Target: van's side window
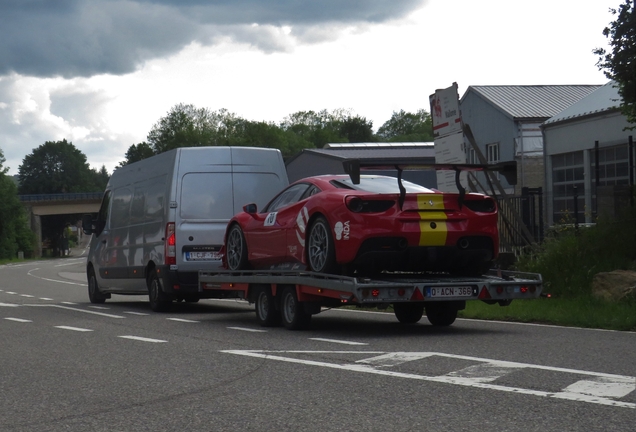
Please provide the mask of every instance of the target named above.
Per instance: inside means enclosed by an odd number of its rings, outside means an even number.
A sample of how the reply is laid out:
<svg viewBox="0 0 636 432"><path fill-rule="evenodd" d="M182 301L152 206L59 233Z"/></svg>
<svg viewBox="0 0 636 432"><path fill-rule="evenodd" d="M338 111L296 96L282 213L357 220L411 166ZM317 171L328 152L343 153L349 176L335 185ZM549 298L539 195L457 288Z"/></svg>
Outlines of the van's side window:
<svg viewBox="0 0 636 432"><path fill-rule="evenodd" d="M103 197L102 201L94 228L96 230L96 234L99 235L104 228L108 219L110 209L110 205L111 191L106 191Z"/></svg>
<svg viewBox="0 0 636 432"><path fill-rule="evenodd" d="M116 228L128 226L130 219L130 206L132 198L132 193L130 189L126 188L122 188L114 191L113 196L113 202L111 212L111 223L110 228Z"/></svg>

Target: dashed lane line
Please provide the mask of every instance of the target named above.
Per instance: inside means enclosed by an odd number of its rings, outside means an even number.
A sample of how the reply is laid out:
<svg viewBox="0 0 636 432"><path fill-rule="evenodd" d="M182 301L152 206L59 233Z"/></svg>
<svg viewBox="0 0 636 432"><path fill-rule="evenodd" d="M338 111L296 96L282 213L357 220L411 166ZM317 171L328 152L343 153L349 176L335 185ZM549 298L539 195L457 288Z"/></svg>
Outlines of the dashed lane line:
<svg viewBox="0 0 636 432"><path fill-rule="evenodd" d="M167 318L165 319L178 322L191 323L199 323L200 321L186 319L176 318Z"/></svg>
<svg viewBox="0 0 636 432"><path fill-rule="evenodd" d="M32 322L32 320L28 320L19 318L9 317L5 317L4 319L6 320L13 321L17 322L24 323Z"/></svg>
<svg viewBox="0 0 636 432"><path fill-rule="evenodd" d="M59 305L51 304L28 304L23 306L38 307L50 307L63 309L68 310L85 313L97 315L111 318L124 319L125 317L123 316L111 314L95 311L82 309Z"/></svg>
<svg viewBox="0 0 636 432"><path fill-rule="evenodd" d="M138 312L132 311L124 311L123 313L132 315L141 316L147 316L151 314Z"/></svg>
<svg viewBox="0 0 636 432"><path fill-rule="evenodd" d="M59 329L75 331L80 332L91 332L94 330L90 329L83 328L68 326L54 326L54 327Z"/></svg>
<svg viewBox="0 0 636 432"><path fill-rule="evenodd" d="M341 344L350 345L368 345L368 343L355 342L351 341L338 340L334 339L318 338L308 338L311 340L325 342Z"/></svg>
<svg viewBox="0 0 636 432"><path fill-rule="evenodd" d="M267 330L257 329L248 328L238 327L226 327L229 329L241 331L252 332L262 333L267 332Z"/></svg>
<svg viewBox="0 0 636 432"><path fill-rule="evenodd" d="M154 339L128 335L124 335L122 336L117 336L120 338L133 340L138 341L154 343L165 343L168 341L164 340Z"/></svg>

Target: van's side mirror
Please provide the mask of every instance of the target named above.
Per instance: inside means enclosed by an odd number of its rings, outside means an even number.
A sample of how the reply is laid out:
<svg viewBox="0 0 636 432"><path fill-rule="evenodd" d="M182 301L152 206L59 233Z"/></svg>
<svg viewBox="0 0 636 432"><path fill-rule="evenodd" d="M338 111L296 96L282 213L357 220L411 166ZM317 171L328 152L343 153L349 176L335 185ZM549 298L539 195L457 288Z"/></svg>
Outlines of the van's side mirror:
<svg viewBox="0 0 636 432"><path fill-rule="evenodd" d="M92 234L96 231L95 230L93 226L93 221L94 223L93 217L91 214L87 214L83 216L82 221L82 229L84 233L85 234L90 235L88 234Z"/></svg>
<svg viewBox="0 0 636 432"><path fill-rule="evenodd" d="M256 214L257 212L257 206L255 203L251 203L244 206L243 207L243 211L249 214Z"/></svg>

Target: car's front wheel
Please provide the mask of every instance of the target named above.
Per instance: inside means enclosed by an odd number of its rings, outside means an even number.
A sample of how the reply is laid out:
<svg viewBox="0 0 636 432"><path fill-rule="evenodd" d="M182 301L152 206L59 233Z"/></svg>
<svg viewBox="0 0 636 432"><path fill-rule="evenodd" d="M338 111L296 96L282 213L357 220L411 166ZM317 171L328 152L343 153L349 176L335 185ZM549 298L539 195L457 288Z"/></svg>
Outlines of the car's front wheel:
<svg viewBox="0 0 636 432"><path fill-rule="evenodd" d="M337 269L335 253L335 246L328 221L323 216L319 216L313 223L310 228L307 243L307 257L309 269L316 272L332 273L336 273Z"/></svg>

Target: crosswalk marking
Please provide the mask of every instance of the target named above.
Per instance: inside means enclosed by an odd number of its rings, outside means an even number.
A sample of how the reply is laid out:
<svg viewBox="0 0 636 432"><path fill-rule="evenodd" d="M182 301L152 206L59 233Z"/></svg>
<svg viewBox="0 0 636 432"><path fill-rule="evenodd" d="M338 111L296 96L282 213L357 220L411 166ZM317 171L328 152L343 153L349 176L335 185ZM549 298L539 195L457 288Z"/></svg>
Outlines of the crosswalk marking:
<svg viewBox="0 0 636 432"><path fill-rule="evenodd" d="M330 354L354 354L362 356L376 354L372 357L364 358L353 363L342 364L291 357L297 354L311 354L311 351L275 351L253 350L224 350L225 353L285 362L387 376L391 377L450 384L550 398L598 404L608 406L636 409L636 403L617 400L636 390L636 377L619 375L522 363L503 361L474 357L432 352L410 353L389 353L356 351L331 351ZM560 391L546 391L495 384L496 380L512 372L527 370L546 370L579 376L583 375L589 377L575 382ZM473 361L477 364L439 376L427 376L422 374L400 372L386 369L406 362L427 359L434 357L442 357ZM323 355L327 351L316 351L315 354Z"/></svg>

